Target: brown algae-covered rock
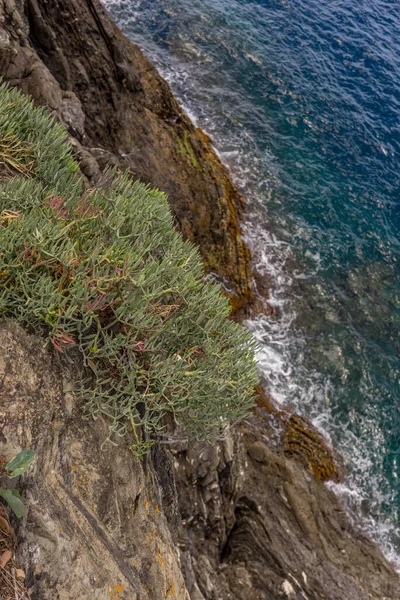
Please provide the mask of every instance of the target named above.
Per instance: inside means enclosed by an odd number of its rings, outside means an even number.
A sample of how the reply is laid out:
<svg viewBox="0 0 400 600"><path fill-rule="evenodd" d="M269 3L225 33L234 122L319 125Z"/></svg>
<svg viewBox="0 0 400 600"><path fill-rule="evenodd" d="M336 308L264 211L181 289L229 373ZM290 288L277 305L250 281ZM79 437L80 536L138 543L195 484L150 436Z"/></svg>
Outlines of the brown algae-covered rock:
<svg viewBox="0 0 400 600"><path fill-rule="evenodd" d="M284 441L285 455L290 458L294 458L305 463L305 465L315 477L317 481L339 480L340 474L331 450L320 433L306 420L296 414L292 414L285 422L286 430L284 437Z"/></svg>
<svg viewBox="0 0 400 600"><path fill-rule="evenodd" d="M274 418L281 428L281 436L284 453L288 458L297 460L320 482L332 480L337 482L342 476L338 463L338 458L331 449L321 433L307 420L287 410L277 408L269 397L262 385L258 385L256 389L256 399L258 407L255 411L259 419L259 427L261 432L263 427L263 415L269 415Z"/></svg>

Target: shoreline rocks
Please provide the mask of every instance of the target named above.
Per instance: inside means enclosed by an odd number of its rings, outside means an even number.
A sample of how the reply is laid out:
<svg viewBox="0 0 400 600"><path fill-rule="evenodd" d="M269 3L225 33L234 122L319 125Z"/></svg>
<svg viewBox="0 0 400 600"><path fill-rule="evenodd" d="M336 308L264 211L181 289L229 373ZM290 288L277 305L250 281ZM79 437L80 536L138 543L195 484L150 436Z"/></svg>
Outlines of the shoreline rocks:
<svg viewBox="0 0 400 600"><path fill-rule="evenodd" d="M91 598L209 600L363 600L400 599L400 578L378 548L353 526L336 496L318 481L337 476L317 432L308 435L306 423L290 417L286 445L279 444L281 420L264 403L223 442L215 444L172 444L168 450L158 446L143 464L133 464L125 446L101 450L102 424L83 423L81 410L61 382L66 376L52 353L42 349L41 340L8 323L0 323L0 378L1 410L6 421L1 442L11 455L23 446L33 445L39 450L35 471L24 480L29 512L19 531L21 557L34 600L58 597L67 600ZM108 17L98 0L0 0L0 72L3 78L51 109L68 129L88 185L99 183L106 165L116 166L167 192L177 225L186 238L199 245L207 270L215 275L232 295L237 317L243 316L255 300L249 252L241 237L239 222L245 208L244 201L213 150L209 138L190 122L153 66L135 45L128 41ZM300 451L308 436L312 440L304 456ZM316 478L301 465L310 462Z"/></svg>

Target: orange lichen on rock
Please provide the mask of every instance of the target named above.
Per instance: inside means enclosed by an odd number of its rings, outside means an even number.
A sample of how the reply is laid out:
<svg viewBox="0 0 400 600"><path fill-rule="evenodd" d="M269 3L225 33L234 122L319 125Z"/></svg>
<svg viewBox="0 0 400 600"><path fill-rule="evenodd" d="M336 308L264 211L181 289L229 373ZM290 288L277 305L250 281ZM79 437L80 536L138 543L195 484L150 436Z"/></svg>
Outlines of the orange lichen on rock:
<svg viewBox="0 0 400 600"><path fill-rule="evenodd" d="M167 598L175 594L175 584L174 580L170 580L169 586L166 592L165 597Z"/></svg>
<svg viewBox="0 0 400 600"><path fill-rule="evenodd" d="M318 481L339 480L341 476L340 471L337 466L333 453L321 434L307 420L293 413L286 422L286 432L284 438L284 451L286 456L290 458L294 458L303 462L308 469L315 477Z"/></svg>
<svg viewBox="0 0 400 600"><path fill-rule="evenodd" d="M283 426L283 432L282 436L284 453L288 458L292 458L302 463L314 476L320 482L331 480L337 481L342 477L332 450L328 445L323 436L310 422L296 414L277 408L262 386L256 386L256 400L257 406L265 410L271 415L277 417Z"/></svg>

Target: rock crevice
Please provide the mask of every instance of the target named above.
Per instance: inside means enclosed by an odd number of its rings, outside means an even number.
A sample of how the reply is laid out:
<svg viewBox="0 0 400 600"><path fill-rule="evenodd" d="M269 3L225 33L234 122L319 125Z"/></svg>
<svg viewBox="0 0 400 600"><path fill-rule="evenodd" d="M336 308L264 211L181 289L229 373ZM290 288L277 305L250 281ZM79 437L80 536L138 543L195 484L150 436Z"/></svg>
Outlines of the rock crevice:
<svg viewBox="0 0 400 600"><path fill-rule="evenodd" d="M338 475L320 436L295 416L281 445L277 415L266 400L248 420L235 428L230 438L213 446L176 444L165 449L156 447L143 465L135 462L125 446L103 448L106 424L82 421L83 413L68 390L72 372L59 364L53 351L43 349L43 341L6 322L0 323L0 415L2 451L8 458L24 447L38 450L34 468L22 479L28 512L19 530L21 559L33 600L129 600L279 600L400 600L399 577L377 548L351 524L337 498L320 481ZM198 245L207 269L217 275L234 297L234 306L239 310L253 301L249 252L240 235L239 219L244 209L243 200L211 146L210 140L185 116L166 84L140 50L126 39L108 17L98 0L0 0L0 72L3 78L51 109L67 128L88 185L97 184L107 164L130 170L134 175L168 193L177 225L185 237ZM300 455L315 477L294 459Z"/></svg>

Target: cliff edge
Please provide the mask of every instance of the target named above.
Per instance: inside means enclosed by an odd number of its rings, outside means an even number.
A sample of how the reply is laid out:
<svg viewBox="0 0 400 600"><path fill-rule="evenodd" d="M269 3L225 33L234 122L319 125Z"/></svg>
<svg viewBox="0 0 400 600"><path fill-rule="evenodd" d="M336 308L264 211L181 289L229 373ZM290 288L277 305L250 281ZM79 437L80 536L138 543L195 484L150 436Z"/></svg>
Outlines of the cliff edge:
<svg viewBox="0 0 400 600"><path fill-rule="evenodd" d="M227 440L212 445L176 443L165 449L156 446L142 464L134 461L125 445L102 447L107 431L101 422L82 422L82 409L70 393L70 381L81 365L61 366L54 351L43 349L43 340L8 322L0 322L0 375L1 429L3 453L11 455L28 446L38 450L34 469L21 481L28 513L19 529L19 556L32 599L89 600L157 600L163 598L193 600L400 600L399 576L378 549L349 520L336 497L297 461L291 460L280 440L280 422L266 408L260 407L247 421L235 427ZM191 124L174 99L168 87L144 55L119 32L97 0L0 0L0 72L5 79L53 111L67 127L88 186L97 185L107 164L128 168L133 175L166 191L178 226L186 238L198 244L207 269L219 276L240 307L253 300L249 253L240 236L239 220L244 208L242 199L213 150L208 138Z"/></svg>
<svg viewBox="0 0 400 600"><path fill-rule="evenodd" d="M237 298L235 306L245 305L253 299L249 252L240 235L239 217L244 208L243 198L232 183L226 169L217 157L207 136L193 125L180 108L168 86L137 46L128 41L107 16L98 0L70 0L63 2L28 0L1 0L0 5L0 72L3 78L33 97L35 101L52 109L66 126L74 140L82 171L91 184L96 183L104 166L111 164L130 170L134 176L166 192L178 226L185 238L195 243L201 251L207 270L216 273Z"/></svg>

